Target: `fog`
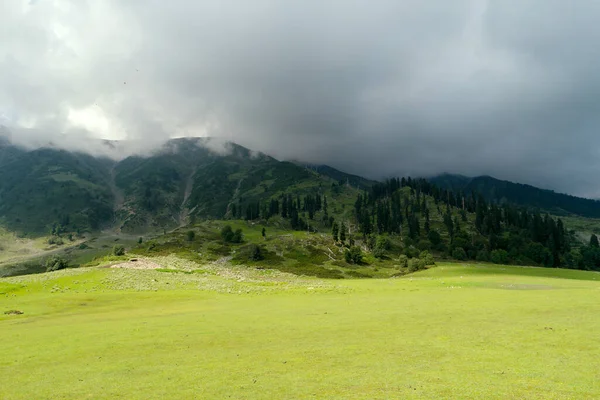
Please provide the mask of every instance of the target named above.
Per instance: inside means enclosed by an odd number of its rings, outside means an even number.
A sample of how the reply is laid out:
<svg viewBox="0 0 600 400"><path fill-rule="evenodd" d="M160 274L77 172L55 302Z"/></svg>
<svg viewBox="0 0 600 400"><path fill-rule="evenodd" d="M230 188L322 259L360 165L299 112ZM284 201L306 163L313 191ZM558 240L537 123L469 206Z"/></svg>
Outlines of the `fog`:
<svg viewBox="0 0 600 400"><path fill-rule="evenodd" d="M171 137L210 136L235 142L279 158L330 165L348 172L373 178L401 175L423 176L446 172L470 175L488 175L589 197L599 197L600 147L600 58L598 52L600 2L580 0L576 6L559 0L397 1L231 1L118 1L12 0L0 4L0 123L10 130L13 142L34 147L47 144L97 153L104 151L97 138L125 140L129 144L123 152L148 152Z"/></svg>

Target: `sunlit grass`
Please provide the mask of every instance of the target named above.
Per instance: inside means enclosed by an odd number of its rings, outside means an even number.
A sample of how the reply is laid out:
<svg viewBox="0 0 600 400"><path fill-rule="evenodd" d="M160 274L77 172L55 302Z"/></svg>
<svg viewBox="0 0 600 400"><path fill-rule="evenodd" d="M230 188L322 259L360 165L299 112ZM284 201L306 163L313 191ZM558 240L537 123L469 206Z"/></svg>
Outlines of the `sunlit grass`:
<svg viewBox="0 0 600 400"><path fill-rule="evenodd" d="M169 270L204 271L200 273L177 273L154 270L79 269L0 280L0 310L23 310L24 315L0 315L0 399L54 398L246 398L251 399L298 398L370 399L379 398L478 398L487 399L526 398L540 399L593 398L600 396L596 373L600 365L596 334L600 329L600 293L599 274L589 272L503 266L447 264L398 279L376 280L322 280L298 277L274 271L212 264L200 265L170 256L155 260Z"/></svg>

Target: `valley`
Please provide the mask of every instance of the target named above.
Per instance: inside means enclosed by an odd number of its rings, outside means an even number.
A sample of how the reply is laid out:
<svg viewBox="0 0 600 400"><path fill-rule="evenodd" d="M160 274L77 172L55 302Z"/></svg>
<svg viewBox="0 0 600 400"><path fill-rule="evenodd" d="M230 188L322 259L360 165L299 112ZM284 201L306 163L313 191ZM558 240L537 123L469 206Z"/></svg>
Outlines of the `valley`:
<svg viewBox="0 0 600 400"><path fill-rule="evenodd" d="M234 144L216 149L208 140L173 140L151 156L133 156L117 161L46 149L27 151L13 148L0 159L0 225L0 354L0 397L14 399L38 397L91 398L320 398L370 399L375 398L594 398L600 394L592 373L599 363L593 337L600 292L600 249L595 240L600 224L588 212L551 214L537 207L520 205L460 188L423 179L400 178L374 182L327 167L283 162Z"/></svg>

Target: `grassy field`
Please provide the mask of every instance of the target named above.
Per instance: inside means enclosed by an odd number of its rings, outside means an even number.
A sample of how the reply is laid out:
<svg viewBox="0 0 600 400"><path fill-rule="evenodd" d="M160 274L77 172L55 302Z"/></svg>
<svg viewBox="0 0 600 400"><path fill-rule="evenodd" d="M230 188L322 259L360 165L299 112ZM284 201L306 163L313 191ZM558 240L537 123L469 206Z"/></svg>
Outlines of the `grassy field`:
<svg viewBox="0 0 600 400"><path fill-rule="evenodd" d="M0 399L124 398L281 399L381 399L396 398L569 399L598 398L600 394L600 351L597 340L600 324L600 274L590 272L501 266L447 264L397 279L323 280L294 276L275 271L226 266L215 263L201 265L171 256L154 259L165 269L139 270L84 268L0 280ZM3 314L9 310L23 311L22 315Z"/></svg>

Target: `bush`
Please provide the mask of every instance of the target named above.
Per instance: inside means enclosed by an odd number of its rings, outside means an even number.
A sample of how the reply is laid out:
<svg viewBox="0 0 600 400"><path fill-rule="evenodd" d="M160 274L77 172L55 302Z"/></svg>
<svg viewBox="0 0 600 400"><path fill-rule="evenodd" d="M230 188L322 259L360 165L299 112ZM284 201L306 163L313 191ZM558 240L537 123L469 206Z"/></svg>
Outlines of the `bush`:
<svg viewBox="0 0 600 400"><path fill-rule="evenodd" d="M419 270L425 269L426 265L425 266L425 261L418 258L414 258L408 261L408 268L410 272L415 272Z"/></svg>
<svg viewBox="0 0 600 400"><path fill-rule="evenodd" d="M237 229L233 234L232 241L232 243L242 243L243 241L243 234L241 229Z"/></svg>
<svg viewBox="0 0 600 400"><path fill-rule="evenodd" d="M412 245L406 247L404 251L405 255L409 258L415 258L419 256L419 251L417 248Z"/></svg>
<svg viewBox="0 0 600 400"><path fill-rule="evenodd" d="M220 234L224 242L231 242L233 236L233 232L231 226L229 225L225 225L221 230Z"/></svg>
<svg viewBox="0 0 600 400"><path fill-rule="evenodd" d="M424 262L425 266L431 266L435 265L435 261L433 256L427 251L423 251L420 255L419 258Z"/></svg>
<svg viewBox="0 0 600 400"><path fill-rule="evenodd" d="M48 239L48 244L53 245L59 245L59 246L64 244L64 242L61 237L53 236L52 237Z"/></svg>
<svg viewBox="0 0 600 400"><path fill-rule="evenodd" d="M453 250L452 254L452 258L462 261L467 260L467 255L465 251L462 247L457 247Z"/></svg>
<svg viewBox="0 0 600 400"><path fill-rule="evenodd" d="M68 261L60 257L56 256L53 256L46 260L45 264L46 270L47 272L54 271L67 268L68 266Z"/></svg>
<svg viewBox="0 0 600 400"><path fill-rule="evenodd" d="M509 260L508 255L508 254L505 250L499 249L497 250L493 250L490 257L491 261L492 262L496 264L507 264Z"/></svg>
<svg viewBox="0 0 600 400"><path fill-rule="evenodd" d="M361 250L360 248L356 246L352 246L350 249L346 249L344 256L347 263L354 264L358 264L362 263L363 259L363 255Z"/></svg>
<svg viewBox="0 0 600 400"><path fill-rule="evenodd" d="M192 242L195 238L195 232L191 230L186 233L186 237L189 242Z"/></svg>
<svg viewBox="0 0 600 400"><path fill-rule="evenodd" d="M477 253L476 258L476 260L482 262L488 262L490 259L490 255L488 251L486 250L481 250Z"/></svg>
<svg viewBox="0 0 600 400"><path fill-rule="evenodd" d="M118 256L122 256L125 254L125 250L124 246L120 245L115 245L113 248L113 255Z"/></svg>
<svg viewBox="0 0 600 400"><path fill-rule="evenodd" d="M408 257L405 255L400 255L399 258L399 266L402 268L408 268Z"/></svg>
<svg viewBox="0 0 600 400"><path fill-rule="evenodd" d="M249 259L252 261L259 261L263 259L264 257L262 253L261 247L255 244L251 244L249 250Z"/></svg>
<svg viewBox="0 0 600 400"><path fill-rule="evenodd" d="M221 232L221 236L224 242L229 243L242 243L243 239L243 234L241 229L237 229L234 233L230 225L227 225L222 228Z"/></svg>
<svg viewBox="0 0 600 400"><path fill-rule="evenodd" d="M374 256L378 258L382 258L385 257L386 252L391 246L389 239L387 237L379 236L376 241L375 247L373 251Z"/></svg>

